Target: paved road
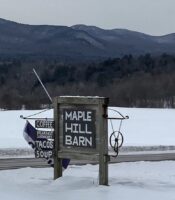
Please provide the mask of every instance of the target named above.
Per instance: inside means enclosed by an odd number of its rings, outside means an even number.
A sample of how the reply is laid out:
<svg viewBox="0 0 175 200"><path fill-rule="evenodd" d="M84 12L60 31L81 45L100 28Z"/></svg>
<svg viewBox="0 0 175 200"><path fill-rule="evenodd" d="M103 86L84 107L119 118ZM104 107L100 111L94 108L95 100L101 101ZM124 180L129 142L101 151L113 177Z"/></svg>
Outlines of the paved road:
<svg viewBox="0 0 175 200"><path fill-rule="evenodd" d="M171 160L175 160L175 153L151 153L148 154L132 154L120 155L116 158L111 157L110 163L131 162L142 161L160 161ZM0 170L16 169L26 167L38 167L36 168L45 167L49 167L43 159L27 158L9 158L7 159L0 159ZM73 164L82 165L88 163L96 164L96 162L81 161L73 160L72 159L71 164Z"/></svg>

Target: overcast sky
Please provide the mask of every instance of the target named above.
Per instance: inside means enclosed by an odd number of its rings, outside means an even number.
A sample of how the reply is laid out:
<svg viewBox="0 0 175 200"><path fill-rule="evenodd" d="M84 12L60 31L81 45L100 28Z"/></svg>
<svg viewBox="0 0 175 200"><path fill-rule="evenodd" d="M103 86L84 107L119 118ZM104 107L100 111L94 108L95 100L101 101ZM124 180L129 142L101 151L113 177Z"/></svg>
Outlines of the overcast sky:
<svg viewBox="0 0 175 200"><path fill-rule="evenodd" d="M80 24L93 25L108 29L117 28L124 28L138 31L146 33L153 35L161 35L169 33L175 32L175 0L0 0L0 18L3 18L23 23L32 24L42 24L63 25L72 26L70 25Z"/></svg>

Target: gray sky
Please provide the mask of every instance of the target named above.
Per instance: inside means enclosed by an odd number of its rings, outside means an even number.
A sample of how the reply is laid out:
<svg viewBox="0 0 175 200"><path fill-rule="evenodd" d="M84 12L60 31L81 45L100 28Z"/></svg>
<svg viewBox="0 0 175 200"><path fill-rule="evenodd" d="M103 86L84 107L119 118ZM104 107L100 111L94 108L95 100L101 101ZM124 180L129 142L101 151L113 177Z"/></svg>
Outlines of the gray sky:
<svg viewBox="0 0 175 200"><path fill-rule="evenodd" d="M0 18L3 18L23 23L32 24L42 24L63 25L72 26L70 25L80 24L93 25L108 29L117 28L124 28L138 31L154 35L161 35L169 33L175 32L175 0L0 0Z"/></svg>

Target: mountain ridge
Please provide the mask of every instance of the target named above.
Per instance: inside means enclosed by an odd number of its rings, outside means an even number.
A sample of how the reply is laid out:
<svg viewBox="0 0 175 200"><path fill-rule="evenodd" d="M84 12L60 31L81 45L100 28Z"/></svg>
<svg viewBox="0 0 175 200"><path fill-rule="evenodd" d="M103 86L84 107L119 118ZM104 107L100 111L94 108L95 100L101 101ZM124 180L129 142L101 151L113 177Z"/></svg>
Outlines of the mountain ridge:
<svg viewBox="0 0 175 200"><path fill-rule="evenodd" d="M124 29L104 29L94 26L90 26L79 24L72 26L40 25L33 25L23 24L7 20L0 18L0 55L7 55L11 56L16 55L40 55L45 56L64 57L82 59L87 58L92 59L97 58L118 57L123 55L128 54L138 55L148 53L156 55L164 53L175 54L175 33L173 33L161 36L153 36L143 33L135 31Z"/></svg>

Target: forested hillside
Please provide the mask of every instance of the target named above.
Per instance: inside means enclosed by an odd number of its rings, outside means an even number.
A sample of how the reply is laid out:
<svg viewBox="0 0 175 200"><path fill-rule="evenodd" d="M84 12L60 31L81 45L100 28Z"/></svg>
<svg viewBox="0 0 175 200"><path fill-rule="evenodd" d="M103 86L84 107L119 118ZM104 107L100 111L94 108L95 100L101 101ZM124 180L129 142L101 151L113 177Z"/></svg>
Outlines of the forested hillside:
<svg viewBox="0 0 175 200"><path fill-rule="evenodd" d="M28 59L24 57L13 59L0 57L0 107L8 109L20 109L24 104L26 108L40 108L50 103L46 95L37 80L32 70L34 68L35 68L52 97L59 95L86 95L105 96L110 98L110 105L117 106L151 107L175 107L175 56L164 54L160 56L152 56L149 54L136 57L129 55L118 58L108 59L102 62L80 63L76 63L70 64L61 62L55 59Z"/></svg>

